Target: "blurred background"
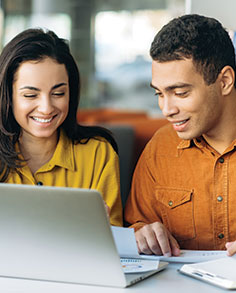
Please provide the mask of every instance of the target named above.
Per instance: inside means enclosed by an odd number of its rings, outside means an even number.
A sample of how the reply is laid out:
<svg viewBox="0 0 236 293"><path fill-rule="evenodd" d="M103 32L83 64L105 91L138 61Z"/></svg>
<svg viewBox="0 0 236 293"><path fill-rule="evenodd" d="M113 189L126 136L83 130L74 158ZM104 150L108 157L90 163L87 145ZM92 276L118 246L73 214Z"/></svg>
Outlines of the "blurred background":
<svg viewBox="0 0 236 293"><path fill-rule="evenodd" d="M185 0L179 0L54 0L1 0L1 47L21 31L30 27L43 27L54 31L61 37L69 40L72 53L78 64L82 81L82 92L80 106L84 108L102 108L107 107L111 108L141 110L160 113L153 92L150 88L151 74L151 61L149 55L149 49L152 39L159 29L173 17L183 14L185 10Z"/></svg>
<svg viewBox="0 0 236 293"><path fill-rule="evenodd" d="M26 28L39 27L52 30L60 37L69 40L71 51L78 65L81 76L82 90L81 94L80 107L77 118L80 123L102 125L110 129L118 143L119 151L121 175L121 186L122 200L124 205L129 190L132 173L139 156L146 144L158 128L164 125L167 121L162 117L154 91L150 88L151 74L151 60L149 53L151 43L158 30L173 18L188 13L197 13L214 17L220 20L229 32L235 45L236 19L235 15L236 7L236 0L101 0L0 0L0 49L17 34Z"/></svg>
<svg viewBox="0 0 236 293"><path fill-rule="evenodd" d="M230 31L235 29L235 17L233 13L236 7L236 0L105 0L2 0L0 15L0 49L18 33L23 30L30 27L41 27L53 30L61 37L69 40L72 53L76 60L80 70L82 82L82 92L80 106L84 108L104 108L127 109L138 111L144 111L151 115L157 116L161 115L156 99L149 85L151 80L151 61L149 55L150 44L158 30L172 18L187 13L195 12L216 17L225 23Z"/></svg>

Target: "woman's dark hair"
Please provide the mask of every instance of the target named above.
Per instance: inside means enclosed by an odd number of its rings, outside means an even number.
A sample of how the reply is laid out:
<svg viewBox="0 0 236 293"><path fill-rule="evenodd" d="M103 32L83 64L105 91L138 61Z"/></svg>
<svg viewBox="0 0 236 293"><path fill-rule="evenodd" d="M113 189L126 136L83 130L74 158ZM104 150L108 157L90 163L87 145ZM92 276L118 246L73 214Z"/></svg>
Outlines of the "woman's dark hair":
<svg viewBox="0 0 236 293"><path fill-rule="evenodd" d="M159 31L155 37L151 45L150 54L153 60L160 62L187 59L192 59L198 72L203 76L205 83L209 85L215 82L223 67L228 65L230 65L236 73L235 54L235 49L227 31L222 26L220 22L213 18L203 16L194 14L180 16L172 20ZM236 88L236 79L234 85Z"/></svg>
<svg viewBox="0 0 236 293"><path fill-rule="evenodd" d="M5 46L0 56L0 181L4 182L9 174L10 170L22 166L22 161L15 149L15 144L18 140L20 135L21 129L19 125L14 118L12 106L12 89L14 76L21 63L34 60L39 61L48 57L54 59L60 64L64 64L68 73L70 93L69 102L69 109L67 117L60 127L74 143L85 143L91 138L97 138L102 137L109 141L117 153L117 146L115 141L110 132L104 128L96 126L82 126L77 123L77 112L80 95L80 78L78 68L74 59L70 52L69 46L65 40L60 38L53 31L44 31L41 29L29 29L20 33Z"/></svg>

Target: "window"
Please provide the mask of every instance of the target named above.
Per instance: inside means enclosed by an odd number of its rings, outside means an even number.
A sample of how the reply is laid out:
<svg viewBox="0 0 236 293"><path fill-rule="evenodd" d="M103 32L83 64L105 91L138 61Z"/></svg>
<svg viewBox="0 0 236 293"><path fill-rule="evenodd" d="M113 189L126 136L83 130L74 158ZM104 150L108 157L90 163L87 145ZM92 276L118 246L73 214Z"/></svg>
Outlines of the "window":
<svg viewBox="0 0 236 293"><path fill-rule="evenodd" d="M151 59L149 55L149 51L151 43L155 35L160 28L171 19L170 13L166 10L138 10L140 11L101 12L96 15L95 22L95 76L97 83L97 99L96 104L102 107L110 107L128 109L154 111L160 112L157 103L157 98L154 96L153 91L150 87L151 77Z"/></svg>

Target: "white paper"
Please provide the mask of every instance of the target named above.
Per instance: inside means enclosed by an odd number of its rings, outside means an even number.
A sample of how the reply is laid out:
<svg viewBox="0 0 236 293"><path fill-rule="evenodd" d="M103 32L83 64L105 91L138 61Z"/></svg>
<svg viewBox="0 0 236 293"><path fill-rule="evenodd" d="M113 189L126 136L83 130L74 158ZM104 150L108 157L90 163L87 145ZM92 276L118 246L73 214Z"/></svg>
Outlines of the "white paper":
<svg viewBox="0 0 236 293"><path fill-rule="evenodd" d="M212 251L194 250L181 250L181 254L177 257L173 256L169 257L162 256L148 255L140 255L141 258L148 259L157 259L170 262L183 263L193 263L207 261L216 259L221 258L226 256L226 251Z"/></svg>
<svg viewBox="0 0 236 293"><path fill-rule="evenodd" d="M150 271L157 270L159 265L159 261L153 260L132 259L128 258L121 258L121 262L124 273L137 273L146 272Z"/></svg>
<svg viewBox="0 0 236 293"><path fill-rule="evenodd" d="M140 256L138 252L135 236L133 228L127 228L112 226L112 231L115 242L118 252L121 257L128 258L137 258Z"/></svg>
<svg viewBox="0 0 236 293"><path fill-rule="evenodd" d="M172 256L170 257L151 255L140 255L138 252L137 246L134 233L134 229L130 228L116 227L112 225L112 230L115 241L120 257L139 258L143 259L156 260L161 260L171 262L186 263L190 263L201 262L221 258L226 256L226 251L217 251L185 250L181 250L181 255L177 257Z"/></svg>

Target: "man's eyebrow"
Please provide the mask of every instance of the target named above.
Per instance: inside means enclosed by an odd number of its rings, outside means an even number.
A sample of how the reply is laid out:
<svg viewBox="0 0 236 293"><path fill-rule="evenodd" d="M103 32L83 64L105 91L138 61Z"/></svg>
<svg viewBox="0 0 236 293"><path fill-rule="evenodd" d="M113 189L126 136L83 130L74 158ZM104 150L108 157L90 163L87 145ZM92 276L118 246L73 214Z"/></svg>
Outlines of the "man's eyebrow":
<svg viewBox="0 0 236 293"><path fill-rule="evenodd" d="M29 90L40 91L40 89L32 86L24 86L20 88L20 90L29 89ZM67 83L60 83L55 85L52 87L52 91L53 90L62 86L67 85Z"/></svg>
<svg viewBox="0 0 236 293"><path fill-rule="evenodd" d="M154 89L158 90L157 86L156 88L152 83L150 83L150 87L152 87Z"/></svg>
<svg viewBox="0 0 236 293"><path fill-rule="evenodd" d="M191 84L185 83L177 83L166 87L165 89L166 91L170 91L176 89L187 88L191 88L192 86ZM150 86L156 90L159 90L158 87L154 86L151 82L150 85Z"/></svg>

